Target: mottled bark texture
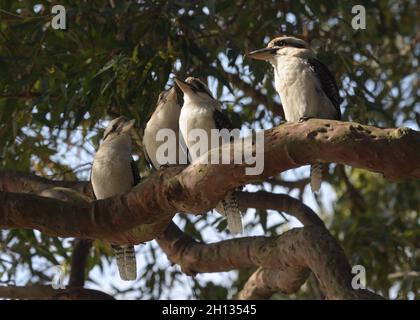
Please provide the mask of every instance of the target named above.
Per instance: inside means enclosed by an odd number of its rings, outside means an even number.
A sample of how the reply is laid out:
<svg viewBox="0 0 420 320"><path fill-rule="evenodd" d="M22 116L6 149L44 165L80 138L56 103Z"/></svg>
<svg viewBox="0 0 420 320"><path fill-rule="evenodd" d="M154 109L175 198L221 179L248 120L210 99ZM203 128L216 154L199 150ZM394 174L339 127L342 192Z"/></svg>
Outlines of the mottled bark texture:
<svg viewBox="0 0 420 320"><path fill-rule="evenodd" d="M316 162L340 163L381 173L390 180L420 179L420 133L409 129L381 129L354 123L315 119L300 123L287 123L264 132L264 170L260 175L245 175L246 164L224 165L212 165L198 164L163 169L148 177L126 194L98 201L90 201L92 194L90 185L85 182L73 182L51 181L37 177L8 172L0 172L0 228L25 228L36 229L56 236L106 240L110 242L135 244L157 238L159 243L170 259L181 266L182 270L190 275L199 272L217 272L246 267L260 267L239 294L239 298L266 298L273 290L288 293L296 291L312 270L328 299L378 298L373 293L352 289L350 267L340 247L327 231L322 222L310 209L297 200L285 195L276 195L265 192L251 194L236 192L239 205L245 208L273 209L294 214L305 226L301 228L291 230L277 237L251 237L229 240L211 244L198 243L178 229L170 220L176 212L200 214L214 207L227 193L244 184L263 180L289 169ZM84 198L68 202L56 193L58 187L71 188L76 191L73 196Z"/></svg>
<svg viewBox="0 0 420 320"><path fill-rule="evenodd" d="M243 288L237 295L237 299L244 300L265 300L270 298L274 293L279 292L286 294L292 294L299 290L309 275L309 269L306 270L292 269L285 271L278 269L265 269L260 267L250 276Z"/></svg>
<svg viewBox="0 0 420 320"><path fill-rule="evenodd" d="M243 289L238 295L238 299L265 299L270 297L272 293L278 291L288 294L296 292L306 280L310 271L314 273L327 299L381 299L381 297L366 290L354 290L351 286L352 275L350 266L340 246L323 226L315 225L309 225L302 228L293 229L275 237L247 237L227 240L211 244L199 243L181 231L175 224L171 223L166 230L157 240L160 246L172 262L179 264L183 272L190 275L208 272L219 272L256 266L260 268L251 277Z"/></svg>
<svg viewBox="0 0 420 320"><path fill-rule="evenodd" d="M186 167L166 168L145 179L130 192L126 194L85 204L64 203L58 200L41 197L29 194L20 194L16 187L23 188L25 182L11 183L4 173L0 185L3 191L14 191L0 193L0 228L31 228L61 236L72 236L90 238L108 238L117 232L127 231L135 226L154 224L153 232L146 232L138 242L151 240L162 231L176 212L201 214L212 208L230 191L241 185L267 178L285 170L316 162L332 162L350 165L382 173L391 180L420 179L420 133L409 129L381 129L370 126L364 126L354 123L315 119L300 123L287 123L265 131L264 170L260 175L253 176L245 174L246 164L232 165L212 165L196 164ZM31 184L38 183L42 184L46 181L31 181Z"/></svg>

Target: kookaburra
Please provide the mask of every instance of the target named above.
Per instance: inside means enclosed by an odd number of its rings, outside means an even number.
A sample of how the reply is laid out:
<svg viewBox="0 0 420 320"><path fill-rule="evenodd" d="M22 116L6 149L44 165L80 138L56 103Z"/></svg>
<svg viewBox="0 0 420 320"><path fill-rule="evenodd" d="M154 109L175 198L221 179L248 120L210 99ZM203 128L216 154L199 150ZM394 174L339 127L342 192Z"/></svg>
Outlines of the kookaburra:
<svg viewBox="0 0 420 320"><path fill-rule="evenodd" d="M94 158L91 174L91 181L94 194L97 199L103 199L127 192L135 185L140 182L140 178L138 170L132 157L132 142L130 132L135 122L124 117L118 117L110 122L104 133L103 140ZM133 245L117 246L113 245L116 256L119 273L122 280L135 280L137 276L135 252Z"/></svg>
<svg viewBox="0 0 420 320"><path fill-rule="evenodd" d="M221 103L214 98L205 84L195 77L190 77L183 81L179 79L175 79L177 85L184 92L184 101L179 120L179 126L182 137L188 149L197 142L189 135L192 129L201 129L205 131L209 140L211 138L211 130L215 129L219 130L224 129L232 130L233 127L230 121L221 111ZM217 211L226 217L229 230L234 234L243 232L242 219L241 214L235 198L231 192L219 204L216 208ZM190 152L191 159L193 162L200 156ZM208 141L207 145L210 151L212 143Z"/></svg>
<svg viewBox="0 0 420 320"><path fill-rule="evenodd" d="M318 60L314 53L306 42L300 39L293 37L284 36L272 39L265 48L247 53L247 57L270 62L274 69L275 88L280 96L284 110L286 121L301 121L310 118L335 119L339 120L341 117L339 92L337 84L327 67ZM311 188L315 192L319 190L322 179L322 164L316 163L311 165Z"/></svg>
<svg viewBox="0 0 420 320"><path fill-rule="evenodd" d="M152 165L154 169L158 169L163 165L177 164L179 160L179 152L182 152L179 147L179 119L181 108L177 101L177 94L174 86L170 90L162 92L159 96L157 104L155 109L147 123L144 131L143 140L144 153L147 161ZM167 151L176 158L174 163L160 163L157 153L158 149L165 141L158 139L158 132L162 129L168 129L172 131L176 139L176 144Z"/></svg>

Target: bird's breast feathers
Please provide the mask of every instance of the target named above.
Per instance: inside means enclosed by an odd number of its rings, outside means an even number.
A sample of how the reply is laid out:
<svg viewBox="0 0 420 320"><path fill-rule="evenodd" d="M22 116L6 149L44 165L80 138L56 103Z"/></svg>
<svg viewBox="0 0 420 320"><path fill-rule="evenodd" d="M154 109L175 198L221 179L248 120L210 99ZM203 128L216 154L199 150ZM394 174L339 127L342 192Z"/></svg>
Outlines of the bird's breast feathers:
<svg viewBox="0 0 420 320"><path fill-rule="evenodd" d="M176 141L175 150L170 150L171 154L173 152L178 155L179 131L179 125L180 107L176 106L177 108L162 109L151 117L144 132L143 140L143 144L149 158L155 168L161 167L157 160L156 156L158 148L163 144L167 141L158 140L157 135L161 129L167 129L172 130ZM168 133L162 132L166 134Z"/></svg>
<svg viewBox="0 0 420 320"><path fill-rule="evenodd" d="M201 129L205 131L210 138L211 134L211 129L216 129L216 124L215 124L213 115L214 111L214 107L200 106L193 105L187 104L182 107L179 123L181 133L188 147L194 142L186 139L192 129Z"/></svg>
<svg viewBox="0 0 420 320"><path fill-rule="evenodd" d="M174 130L178 128L178 121L181 109L176 103L169 104L169 103L164 106L159 106L159 109L155 110L155 111L147 124L146 130L151 126L151 129L158 128L168 128Z"/></svg>
<svg viewBox="0 0 420 320"><path fill-rule="evenodd" d="M279 57L275 66L275 83L276 91L279 93L287 121L297 121L303 117L326 118L334 118L335 113L335 109L331 102L322 90L322 87L316 75L308 66L303 59L294 57Z"/></svg>
<svg viewBox="0 0 420 320"><path fill-rule="evenodd" d="M116 149L100 148L95 156L94 163L93 163L91 180L95 195L97 199L101 199L124 193L130 190L134 183L133 175L130 164L131 160L131 154L127 152L120 152Z"/></svg>

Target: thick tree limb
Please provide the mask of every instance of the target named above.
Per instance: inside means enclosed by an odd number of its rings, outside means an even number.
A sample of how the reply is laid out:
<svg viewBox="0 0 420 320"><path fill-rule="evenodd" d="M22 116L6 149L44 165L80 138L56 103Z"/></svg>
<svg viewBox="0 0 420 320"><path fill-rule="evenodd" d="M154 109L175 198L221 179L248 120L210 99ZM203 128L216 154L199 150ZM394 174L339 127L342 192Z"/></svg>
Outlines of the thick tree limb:
<svg viewBox="0 0 420 320"><path fill-rule="evenodd" d="M131 201L147 206L150 196L150 189L144 194L141 190L134 199L128 200L123 196L118 196L119 200L113 199L95 201L88 203L65 202L57 199L51 199L32 194L28 194L5 192L0 192L0 228L25 228L36 229L51 235L66 237L70 237L107 240L117 244L121 241L120 234L133 229L137 224L141 230L131 236L133 242L137 243L153 239L159 231L164 229L172 216L167 210L165 215L147 216L149 209L137 209L140 207L130 205ZM160 212L157 208L155 203L153 212ZM146 214L136 215L137 210ZM135 223L138 218L143 223ZM133 218L133 213L137 218ZM139 200L141 198L146 200Z"/></svg>
<svg viewBox="0 0 420 320"><path fill-rule="evenodd" d="M408 129L381 129L353 124L322 120L316 120L303 123L286 124L265 132L265 171L257 176L245 176L245 165L211 165L195 164L185 168L168 168L158 172L124 195L89 203L70 203L29 194L19 194L8 192L0 192L0 227L35 227L43 231L56 232L60 235L106 238L117 232L127 231L135 225L155 224L161 217L165 218L161 225L163 230L175 212L202 212L210 208L222 198L226 192L240 185L274 175L279 172L313 162L334 162L348 164L381 172L391 179L420 178L420 150L416 147L420 141L419 133ZM298 286L310 270L314 273L326 297L332 299L377 298L371 292L352 290L350 267L340 247L318 220L304 209L296 214L307 224L304 228L291 230L277 237L253 237L229 240L213 244L198 243L183 233L172 223L157 240L171 260L180 264L183 271L189 274L224 271L238 268L257 266L262 270L253 276L240 296L255 296L255 291L270 292L274 282L268 282L275 272L289 275L282 278L285 282L276 283L277 289L287 292ZM262 193L256 198L238 196L241 205L248 207L253 200L256 207L267 205L272 195ZM286 201L288 208L278 200L276 210L293 210L294 202ZM147 236L154 238L160 233L156 232ZM1 184L10 189L11 184ZM286 279L294 279L292 283Z"/></svg>
<svg viewBox="0 0 420 320"><path fill-rule="evenodd" d="M291 294L297 292L309 276L309 269L305 271L305 270L292 269L285 271L277 269L270 269L258 268L251 276L246 283L241 291L237 294L237 298L241 300L265 300L270 298L274 293L279 292L286 294Z"/></svg>
<svg viewBox="0 0 420 320"><path fill-rule="evenodd" d="M298 200L290 196L283 194L274 194L264 191L259 191L254 193L244 192L237 192L235 193L239 206L243 208L251 208L267 210L268 209L284 212L297 218L304 226L314 225L320 227L325 228L324 223L313 210Z"/></svg>
<svg viewBox="0 0 420 320"><path fill-rule="evenodd" d="M283 211L296 217L304 224L304 228L291 230L277 237L252 237L222 241L214 244L207 244L199 243L181 231L175 224L171 223L162 235L157 238L157 242L172 262L179 264L183 272L193 275L199 272L217 272L253 266L260 267L248 280L244 287L238 294L238 299L267 299L275 292L281 292L287 294L296 292L306 280L311 271L315 274L325 295L330 299L374 299L382 298L366 290L358 291L350 287L352 275L350 266L340 246L330 234L321 220L310 208L299 201L287 195L276 194L260 191L255 193L236 192L239 205L246 208L269 209Z"/></svg>
<svg viewBox="0 0 420 320"><path fill-rule="evenodd" d="M246 164L224 165L214 165L196 164L186 167L165 168L145 179L130 192L126 194L85 204L65 203L55 199L49 199L29 194L20 194L9 192L0 192L0 228L28 228L37 229L54 235L106 239L117 233L127 231L135 226L156 224L152 232L145 232L142 238L137 240L141 242L150 240L163 231L175 212L184 212L200 214L212 208L230 191L241 185L273 176L280 172L314 162L336 162L383 173L387 178L395 180L420 178L420 133L409 129L382 129L345 122L313 119L303 123L287 123L264 132L264 170L260 175L252 176L245 174ZM7 181L1 181L2 190L9 190L15 188Z"/></svg>
<svg viewBox="0 0 420 320"><path fill-rule="evenodd" d="M181 231L175 224L171 223L163 234L157 238L158 243L171 261L180 265L182 272L191 275L207 272L219 272L248 267L257 266L267 270L275 269L278 271L266 271L264 282L277 274L284 276L268 287L260 286L249 283L239 297L255 297L255 291L252 287L259 288L267 294L276 284L276 290L290 293L299 288L308 275L309 269L314 273L328 299L378 299L382 297L365 290L354 290L351 286L351 269L342 250L333 237L323 228L316 226L307 226L303 228L292 229L277 237L250 237L227 240L211 244L199 243ZM255 282L265 274L256 274L251 280Z"/></svg>
<svg viewBox="0 0 420 320"><path fill-rule="evenodd" d="M56 187L70 188L82 194L84 194L90 198L93 198L93 194L92 189L90 184L83 181L56 181L34 175L29 175L24 173L11 171L0 171L0 190L5 191L23 193L38 193L45 189L50 189Z"/></svg>
<svg viewBox="0 0 420 320"><path fill-rule="evenodd" d="M117 232L107 237L102 240L106 240L112 244L117 244L138 243L139 239L142 239L146 236L152 236L160 233L166 226L167 222L164 220L161 222L150 224L140 225L127 231L119 233ZM84 195L79 193L72 189L59 187L55 187L50 189L44 189L36 194L43 196L56 199L72 203L87 204L93 200ZM91 190L87 187L84 189L88 192ZM90 186L90 182L85 182L86 184ZM76 256L80 256L77 253ZM77 248L75 246L75 251Z"/></svg>
<svg viewBox="0 0 420 320"><path fill-rule="evenodd" d="M113 297L103 292L96 290L81 288L77 287L75 288L57 289L53 289L52 286L44 285L35 285L33 286L0 286L0 297L3 298L9 299L52 300L115 300Z"/></svg>

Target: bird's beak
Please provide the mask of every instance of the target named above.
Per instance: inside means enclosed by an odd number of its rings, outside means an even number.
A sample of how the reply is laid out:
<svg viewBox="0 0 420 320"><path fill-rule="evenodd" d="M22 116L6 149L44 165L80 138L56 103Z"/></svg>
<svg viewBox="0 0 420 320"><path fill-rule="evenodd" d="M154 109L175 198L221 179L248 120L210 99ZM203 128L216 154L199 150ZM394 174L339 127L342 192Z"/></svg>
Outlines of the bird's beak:
<svg viewBox="0 0 420 320"><path fill-rule="evenodd" d="M168 92L167 96L167 100L173 101L176 100L177 96L176 91L176 89L174 85Z"/></svg>
<svg viewBox="0 0 420 320"><path fill-rule="evenodd" d="M189 84L184 81L177 78L175 78L175 81L177 85L182 91L184 94L187 93L191 91L191 87L190 84Z"/></svg>
<svg viewBox="0 0 420 320"><path fill-rule="evenodd" d="M123 125L122 128L121 133L126 133L126 132L128 133L133 127L135 123L135 119L131 119L133 120L126 121Z"/></svg>
<svg viewBox="0 0 420 320"><path fill-rule="evenodd" d="M265 48L253 51L245 54L245 57L258 60L268 60L272 58L276 53L279 48L277 47L271 47L269 48Z"/></svg>

